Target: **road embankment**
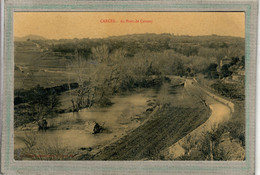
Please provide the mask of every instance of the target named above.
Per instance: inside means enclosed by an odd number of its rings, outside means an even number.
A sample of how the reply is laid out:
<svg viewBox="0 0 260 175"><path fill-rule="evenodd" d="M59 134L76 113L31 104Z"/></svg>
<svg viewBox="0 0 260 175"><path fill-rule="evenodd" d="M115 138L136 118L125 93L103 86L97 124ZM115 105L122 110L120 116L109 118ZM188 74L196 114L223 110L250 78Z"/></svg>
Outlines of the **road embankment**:
<svg viewBox="0 0 260 175"><path fill-rule="evenodd" d="M206 94L207 95L203 97L205 101L206 105L208 105L209 106L211 110L211 114L207 121L191 132L174 144L166 149L161 151L161 155L165 157L165 159L175 159L185 154L185 149L182 147L185 147L186 142L188 138L192 138L194 142L201 140L203 136L206 132L209 132L218 127L218 125L229 120L231 116L234 111L234 105L233 103L214 94L201 87L196 81L190 80L186 80L185 85L186 90L191 94L199 94L198 92L202 93L202 92ZM200 99L202 95L200 95Z"/></svg>

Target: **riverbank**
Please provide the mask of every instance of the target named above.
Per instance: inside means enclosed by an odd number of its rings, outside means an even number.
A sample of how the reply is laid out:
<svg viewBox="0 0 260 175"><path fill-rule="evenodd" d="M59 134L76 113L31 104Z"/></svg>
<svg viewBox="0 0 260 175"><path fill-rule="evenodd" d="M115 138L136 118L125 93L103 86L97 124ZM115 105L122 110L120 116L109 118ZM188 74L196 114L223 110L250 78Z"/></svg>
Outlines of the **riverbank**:
<svg viewBox="0 0 260 175"><path fill-rule="evenodd" d="M152 89L142 89L135 93L126 95L116 96L112 99L113 105L108 107L100 108L83 109L78 112L61 114L54 118L48 120L48 124L50 129L45 132L37 131L37 124L31 124L31 128L28 124L26 127L19 127L15 129L15 158L19 160L22 159L40 159L36 156L32 157L33 156L20 156L22 155L55 154L51 152L56 152L61 150L65 153L71 155L73 152L74 157L64 157L64 159L75 159L75 156L82 152L91 151L93 154L106 145L108 145L126 135L131 131L144 123L150 115L151 111L147 110L155 107L156 91ZM102 133L98 134L93 134L88 124L90 122L95 122L100 124L104 129ZM32 142L31 146L28 148L25 142ZM43 159L50 159L50 157L43 157ZM55 156L51 158L55 160Z"/></svg>

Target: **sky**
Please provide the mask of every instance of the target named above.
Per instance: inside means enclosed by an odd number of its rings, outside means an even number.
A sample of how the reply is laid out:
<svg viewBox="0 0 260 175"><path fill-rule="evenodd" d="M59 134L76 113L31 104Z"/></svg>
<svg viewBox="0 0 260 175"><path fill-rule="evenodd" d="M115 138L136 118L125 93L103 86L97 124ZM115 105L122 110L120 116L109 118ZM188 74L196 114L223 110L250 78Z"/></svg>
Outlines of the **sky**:
<svg viewBox="0 0 260 175"><path fill-rule="evenodd" d="M68 39L77 38L104 38L106 37L130 34L151 33L168 33L178 35L187 35L196 36L217 34L215 35L245 37L245 16L244 12L14 12L14 36L21 37L28 35L39 35L49 39L60 39L64 38ZM106 22L109 18L111 21Z"/></svg>

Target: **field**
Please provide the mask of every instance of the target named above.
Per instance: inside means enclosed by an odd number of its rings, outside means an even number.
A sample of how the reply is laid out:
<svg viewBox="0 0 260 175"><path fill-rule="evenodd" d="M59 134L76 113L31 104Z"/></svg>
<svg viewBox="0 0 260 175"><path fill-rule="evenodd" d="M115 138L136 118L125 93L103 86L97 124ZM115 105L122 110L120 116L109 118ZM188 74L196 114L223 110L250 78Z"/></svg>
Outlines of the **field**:
<svg viewBox="0 0 260 175"><path fill-rule="evenodd" d="M33 42L27 41L29 42L22 42L16 45L15 46L15 75L14 73L15 79L15 89L29 89L39 84L44 87L52 87L60 85L67 83L68 79L66 68L66 65L70 62L65 57L58 56L51 52L45 51L41 51L41 49L36 47L38 46Z"/></svg>

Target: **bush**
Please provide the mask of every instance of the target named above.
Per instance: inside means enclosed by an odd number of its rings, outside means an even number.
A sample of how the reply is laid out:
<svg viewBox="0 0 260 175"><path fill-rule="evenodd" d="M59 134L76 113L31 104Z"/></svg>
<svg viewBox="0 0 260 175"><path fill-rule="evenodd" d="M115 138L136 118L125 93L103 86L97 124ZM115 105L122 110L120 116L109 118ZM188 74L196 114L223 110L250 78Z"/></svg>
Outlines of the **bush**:
<svg viewBox="0 0 260 175"><path fill-rule="evenodd" d="M39 120L41 117L46 116L50 116L57 112L57 108L59 107L60 103L60 99L58 95L59 95L54 89L46 88L44 88L39 85L33 88L32 88L24 93L20 94L20 97L16 97L15 100L15 112L14 119L15 127L20 126L24 124ZM19 98L19 101L17 101L17 98Z"/></svg>
<svg viewBox="0 0 260 175"><path fill-rule="evenodd" d="M14 151L15 155L14 156L16 160L23 160L27 159L32 160L74 160L75 158L75 151L73 154L72 150L69 149L62 144L58 138L53 138L55 139L48 140L45 138L40 138L38 137L34 138L34 137L29 139L35 139L35 143L32 147L28 146L25 148L19 149Z"/></svg>
<svg viewBox="0 0 260 175"><path fill-rule="evenodd" d="M111 106L113 104L109 98L107 97L102 97L104 98L100 99L99 104L101 107Z"/></svg>
<svg viewBox="0 0 260 175"><path fill-rule="evenodd" d="M225 83L221 81L217 81L217 82L212 84L211 87L217 91L219 93L224 96L228 97L232 99L237 99L244 100L245 96L244 87L242 84L226 83Z"/></svg>

